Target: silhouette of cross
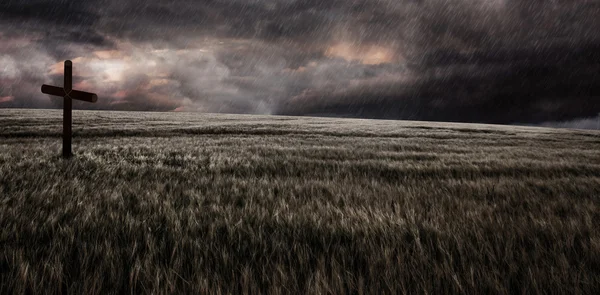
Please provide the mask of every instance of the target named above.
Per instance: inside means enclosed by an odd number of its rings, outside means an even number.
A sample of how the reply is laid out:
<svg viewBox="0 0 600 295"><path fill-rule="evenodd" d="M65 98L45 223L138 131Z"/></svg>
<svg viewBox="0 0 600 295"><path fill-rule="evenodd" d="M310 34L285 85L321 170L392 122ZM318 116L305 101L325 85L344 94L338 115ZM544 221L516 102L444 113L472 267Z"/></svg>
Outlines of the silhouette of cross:
<svg viewBox="0 0 600 295"><path fill-rule="evenodd" d="M64 88L43 84L41 88L42 93L57 96L61 96L64 98L63 111L63 148L62 153L63 157L68 158L72 156L71 144L72 142L72 99L95 103L98 98L96 94L72 89L72 62L68 59L64 64Z"/></svg>

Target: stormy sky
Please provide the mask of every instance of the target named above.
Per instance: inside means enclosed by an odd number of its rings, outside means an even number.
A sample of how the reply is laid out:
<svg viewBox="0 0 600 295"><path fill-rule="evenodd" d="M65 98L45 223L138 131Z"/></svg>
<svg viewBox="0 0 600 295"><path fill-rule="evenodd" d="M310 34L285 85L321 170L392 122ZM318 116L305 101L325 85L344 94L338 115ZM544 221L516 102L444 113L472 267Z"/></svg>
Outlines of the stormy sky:
<svg viewBox="0 0 600 295"><path fill-rule="evenodd" d="M1 0L0 5L0 108L13 107L53 108L62 106L62 99L52 98L39 92L42 83L62 86L62 61L72 59L74 66L74 88L99 93L97 104L75 102L74 108L153 111L185 111L325 116L542 125L598 129L600 106L600 0L155 0L151 1L95 0L77 1L55 0Z"/></svg>

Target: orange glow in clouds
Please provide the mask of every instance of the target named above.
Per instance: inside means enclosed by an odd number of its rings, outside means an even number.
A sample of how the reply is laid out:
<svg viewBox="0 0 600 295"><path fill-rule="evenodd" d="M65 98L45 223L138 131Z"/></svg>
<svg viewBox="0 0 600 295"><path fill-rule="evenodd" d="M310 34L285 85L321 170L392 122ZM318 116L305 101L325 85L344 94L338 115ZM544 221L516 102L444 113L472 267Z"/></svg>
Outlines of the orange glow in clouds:
<svg viewBox="0 0 600 295"><path fill-rule="evenodd" d="M126 50L95 51L85 56L73 58L74 72L76 76L74 87L78 89L93 90L104 98L103 102L109 105L130 104L130 100L141 99L133 103L144 103L150 105L169 106L177 107L176 103L177 99L173 99L172 94L160 93L160 87L168 87L173 81L168 78L168 71L169 63L161 64L159 62L163 53L159 50L149 50L142 48L126 48ZM49 74L62 76L64 69L64 60L51 65ZM135 77L145 76L137 82ZM175 63L177 58L168 62ZM130 82L133 78L135 82Z"/></svg>
<svg viewBox="0 0 600 295"><path fill-rule="evenodd" d="M74 73L81 77L98 79L98 76L102 78L101 82L117 82L122 81L124 77L124 73L131 65L128 64L127 59L108 58L90 57L78 57L72 60L75 66ZM51 74L55 74L62 75L64 68L64 61L54 64L51 68Z"/></svg>
<svg viewBox="0 0 600 295"><path fill-rule="evenodd" d="M14 96L6 96L4 97L0 97L0 103L4 103L13 101L14 100Z"/></svg>
<svg viewBox="0 0 600 295"><path fill-rule="evenodd" d="M325 53L326 56L332 58L342 58L348 61L357 61L363 64L372 65L394 62L395 60L393 51L391 49L381 46L374 45L370 46L358 46L348 43L339 43L328 48Z"/></svg>

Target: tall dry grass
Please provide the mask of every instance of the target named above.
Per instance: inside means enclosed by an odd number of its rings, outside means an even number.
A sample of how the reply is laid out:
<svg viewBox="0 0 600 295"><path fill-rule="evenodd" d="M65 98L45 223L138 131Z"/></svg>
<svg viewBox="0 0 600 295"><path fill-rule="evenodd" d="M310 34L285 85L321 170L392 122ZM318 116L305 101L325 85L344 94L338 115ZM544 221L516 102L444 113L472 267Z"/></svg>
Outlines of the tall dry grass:
<svg viewBox="0 0 600 295"><path fill-rule="evenodd" d="M254 116L75 111L75 159L60 159L60 112L44 110L0 110L0 293L75 293L96 294L119 293L335 293L498 293L541 293L598 294L600 285L600 132L500 126L338 119Z"/></svg>

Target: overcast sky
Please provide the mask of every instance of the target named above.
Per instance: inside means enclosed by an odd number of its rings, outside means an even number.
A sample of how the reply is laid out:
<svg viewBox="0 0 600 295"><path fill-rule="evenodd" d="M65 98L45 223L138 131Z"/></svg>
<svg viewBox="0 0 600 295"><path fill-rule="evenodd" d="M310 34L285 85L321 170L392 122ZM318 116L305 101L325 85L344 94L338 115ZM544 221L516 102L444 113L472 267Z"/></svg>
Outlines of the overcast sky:
<svg viewBox="0 0 600 295"><path fill-rule="evenodd" d="M97 93L100 97L96 104L77 102L75 108L123 110L188 111L296 115L317 115L374 118L522 124L596 128L600 106L600 1L592 0L172 0L135 1L107 0L64 1L55 0L1 0L0 5L0 107L61 107L62 101L40 93L40 86L45 83L62 86L62 64L67 58L73 60L74 88Z"/></svg>

